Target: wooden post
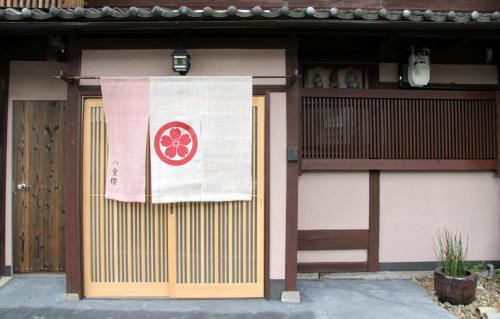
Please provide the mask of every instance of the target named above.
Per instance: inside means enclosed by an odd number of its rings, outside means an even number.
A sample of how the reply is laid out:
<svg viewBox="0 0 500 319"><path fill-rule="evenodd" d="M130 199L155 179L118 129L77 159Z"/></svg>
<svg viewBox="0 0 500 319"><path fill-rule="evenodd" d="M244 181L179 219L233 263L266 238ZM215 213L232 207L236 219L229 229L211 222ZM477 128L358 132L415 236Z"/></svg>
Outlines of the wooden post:
<svg viewBox="0 0 500 319"><path fill-rule="evenodd" d="M379 241L380 219L380 171L369 171L369 223L368 258L368 272L374 272L379 270Z"/></svg>
<svg viewBox="0 0 500 319"><path fill-rule="evenodd" d="M81 104L79 91L78 80L68 86L68 91L67 104L64 115L65 125L64 149L65 151L64 175L63 179L64 185L65 236L65 241L66 249L65 253L66 275L66 285L67 293L76 293L82 296L82 250L81 233L82 205L81 198L82 194L81 183ZM81 49L76 38L71 38L69 47L70 57L68 74L80 75L81 53Z"/></svg>
<svg viewBox="0 0 500 319"><path fill-rule="evenodd" d="M298 235L298 186L299 164L298 160L291 160L288 157L287 162L286 205L286 221L285 284L285 291L297 291L297 257ZM286 93L286 102L287 106L286 113L287 137L287 149L294 148L298 150L299 146L299 107L300 103L299 99L300 81L296 80L289 83ZM294 76L298 75L298 59L297 44L293 43L286 48L286 76Z"/></svg>
<svg viewBox="0 0 500 319"><path fill-rule="evenodd" d="M500 176L500 91L496 91L496 130L495 135L497 146L497 156L496 154L497 165L496 174Z"/></svg>
<svg viewBox="0 0 500 319"><path fill-rule="evenodd" d="M265 236L264 275L265 280L264 287L264 296L267 300L271 298L271 291L270 287L271 283L270 278L270 117L271 95L271 91L266 90L265 95L265 166L265 184L264 203L265 225L264 236Z"/></svg>
<svg viewBox="0 0 500 319"><path fill-rule="evenodd" d="M10 275L10 273L4 274L5 268L5 229L6 207L6 171L7 149L7 134L8 112L8 96L9 74L9 59L8 52L2 51L0 54L0 275Z"/></svg>

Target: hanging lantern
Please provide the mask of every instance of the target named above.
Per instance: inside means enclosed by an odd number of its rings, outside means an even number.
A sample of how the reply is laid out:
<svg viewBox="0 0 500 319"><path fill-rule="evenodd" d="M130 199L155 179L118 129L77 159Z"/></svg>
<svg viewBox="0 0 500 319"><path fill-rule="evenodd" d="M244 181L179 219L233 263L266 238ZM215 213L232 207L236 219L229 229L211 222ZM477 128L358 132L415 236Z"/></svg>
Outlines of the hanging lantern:
<svg viewBox="0 0 500 319"><path fill-rule="evenodd" d="M172 58L172 67L173 71L177 72L181 75L184 75L188 73L190 69L190 57L186 49L174 49L171 54Z"/></svg>

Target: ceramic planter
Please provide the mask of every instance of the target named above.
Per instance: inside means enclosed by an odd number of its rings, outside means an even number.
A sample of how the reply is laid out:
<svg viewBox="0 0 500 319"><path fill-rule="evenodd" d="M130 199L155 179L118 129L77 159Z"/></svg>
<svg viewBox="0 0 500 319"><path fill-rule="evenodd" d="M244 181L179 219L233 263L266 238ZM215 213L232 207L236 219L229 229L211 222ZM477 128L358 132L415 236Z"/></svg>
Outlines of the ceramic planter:
<svg viewBox="0 0 500 319"><path fill-rule="evenodd" d="M465 277L452 277L443 273L441 268L437 268L434 272L434 286L438 297L440 301L456 305L461 304L465 305L474 301L476 292L477 280L477 274L467 271Z"/></svg>

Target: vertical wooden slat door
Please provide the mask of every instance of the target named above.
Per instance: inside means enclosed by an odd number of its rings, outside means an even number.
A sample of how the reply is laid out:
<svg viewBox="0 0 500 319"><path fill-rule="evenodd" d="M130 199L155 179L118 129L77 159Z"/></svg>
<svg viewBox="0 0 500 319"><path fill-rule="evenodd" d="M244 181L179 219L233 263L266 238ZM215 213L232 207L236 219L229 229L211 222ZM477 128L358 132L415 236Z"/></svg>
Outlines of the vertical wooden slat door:
<svg viewBox="0 0 500 319"><path fill-rule="evenodd" d="M105 124L101 98L86 98L84 102L83 197L84 269L84 294L88 297L161 297L168 296L167 227L168 220L167 205L152 205L150 196L146 196L146 203L128 203L105 199L104 194L107 149ZM146 191L149 195L149 171L145 171L148 187ZM144 151L144 157L149 152Z"/></svg>
<svg viewBox="0 0 500 319"><path fill-rule="evenodd" d="M171 205L169 217L169 259L173 264L170 270L171 297L187 298L263 297L264 289L264 188L264 126L265 120L264 97L258 96L253 98L253 125L252 162L253 192L251 201L242 201L215 203L182 203Z"/></svg>
<svg viewBox="0 0 500 319"><path fill-rule="evenodd" d="M262 297L264 280L263 270L264 262L264 97L253 97L254 107L253 166L253 200L248 202L206 203L190 203L153 205L150 201L150 174L149 165L145 173L147 177L146 204L125 203L104 199L104 192L107 148L104 116L101 98L85 98L84 103L84 134L83 167L84 189L83 199L84 239L84 292L87 297L173 297L181 298Z"/></svg>
<svg viewBox="0 0 500 319"><path fill-rule="evenodd" d="M14 272L22 273L27 272L64 272L64 225L63 204L62 167L64 158L63 145L63 125L64 101L14 101L13 107L13 240Z"/></svg>

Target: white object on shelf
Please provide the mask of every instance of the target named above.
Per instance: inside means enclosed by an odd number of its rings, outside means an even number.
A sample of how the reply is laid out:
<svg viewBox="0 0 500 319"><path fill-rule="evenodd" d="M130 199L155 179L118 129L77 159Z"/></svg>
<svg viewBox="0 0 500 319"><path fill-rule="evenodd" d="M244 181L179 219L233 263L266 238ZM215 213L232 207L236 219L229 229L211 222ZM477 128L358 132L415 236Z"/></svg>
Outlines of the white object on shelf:
<svg viewBox="0 0 500 319"><path fill-rule="evenodd" d="M408 73L408 81L411 87L422 87L428 84L430 79L430 65L429 50L424 47L419 51L415 52L414 47L411 47L411 53L409 58Z"/></svg>

